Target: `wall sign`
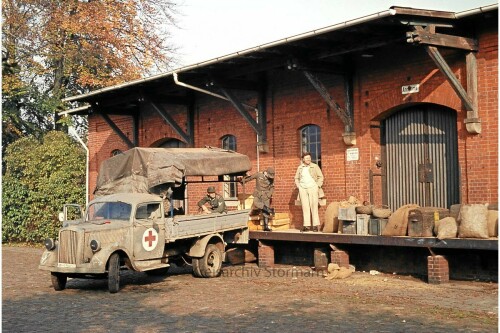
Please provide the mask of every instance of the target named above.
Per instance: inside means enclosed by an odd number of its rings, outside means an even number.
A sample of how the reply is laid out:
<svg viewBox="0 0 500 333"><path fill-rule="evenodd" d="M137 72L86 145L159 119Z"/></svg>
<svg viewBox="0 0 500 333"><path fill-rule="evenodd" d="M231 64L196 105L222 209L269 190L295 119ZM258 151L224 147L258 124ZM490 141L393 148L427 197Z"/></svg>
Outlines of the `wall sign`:
<svg viewBox="0 0 500 333"><path fill-rule="evenodd" d="M359 148L349 148L347 149L346 150L346 160L349 161L355 161L359 160Z"/></svg>
<svg viewBox="0 0 500 333"><path fill-rule="evenodd" d="M412 84L414 85L410 85L402 86L402 93L403 95L413 93L418 93L419 91L419 84Z"/></svg>

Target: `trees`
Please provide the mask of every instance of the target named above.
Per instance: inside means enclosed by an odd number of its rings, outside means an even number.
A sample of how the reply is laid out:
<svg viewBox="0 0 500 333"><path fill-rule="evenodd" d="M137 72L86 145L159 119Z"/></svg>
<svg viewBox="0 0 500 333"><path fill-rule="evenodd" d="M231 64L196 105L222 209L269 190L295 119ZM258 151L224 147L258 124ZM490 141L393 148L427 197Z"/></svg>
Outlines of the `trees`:
<svg viewBox="0 0 500 333"><path fill-rule="evenodd" d="M7 153L5 157L6 171L3 178L2 205L3 216L2 225L2 241L29 242L39 242L48 237L56 237L60 223L58 219L58 214L64 203L71 202L85 204L85 153L79 145L63 132L51 131L44 136L41 142L33 137L24 137L11 144L7 149Z"/></svg>
<svg viewBox="0 0 500 333"><path fill-rule="evenodd" d="M175 22L176 4L167 0L6 0L2 4L2 80L2 105L4 109L3 127L8 130L4 139L10 140L26 134L36 134L58 123L58 112L62 111L61 98L86 91L127 81L168 69L174 49L168 44L169 28Z"/></svg>

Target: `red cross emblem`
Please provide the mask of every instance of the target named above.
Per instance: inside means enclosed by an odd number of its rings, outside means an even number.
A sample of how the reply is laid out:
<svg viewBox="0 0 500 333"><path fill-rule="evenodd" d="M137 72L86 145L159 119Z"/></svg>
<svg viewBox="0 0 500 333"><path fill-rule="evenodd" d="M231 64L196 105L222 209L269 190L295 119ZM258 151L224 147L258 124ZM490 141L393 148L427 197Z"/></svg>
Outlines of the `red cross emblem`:
<svg viewBox="0 0 500 333"><path fill-rule="evenodd" d="M143 248L147 251L151 251L155 249L158 242L158 235L157 231L153 228L148 228L148 229L144 231L143 236L142 244Z"/></svg>
<svg viewBox="0 0 500 333"><path fill-rule="evenodd" d="M153 242L156 240L156 237L151 230L149 230L149 234L146 238L145 236L145 242L148 242L149 243L149 247L151 247Z"/></svg>

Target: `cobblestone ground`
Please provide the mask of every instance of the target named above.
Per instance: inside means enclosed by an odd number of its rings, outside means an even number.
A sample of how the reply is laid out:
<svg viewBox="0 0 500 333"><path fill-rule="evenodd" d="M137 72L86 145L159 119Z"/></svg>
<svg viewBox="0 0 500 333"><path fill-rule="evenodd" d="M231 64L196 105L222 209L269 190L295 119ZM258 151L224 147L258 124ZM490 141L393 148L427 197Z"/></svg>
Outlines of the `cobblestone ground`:
<svg viewBox="0 0 500 333"><path fill-rule="evenodd" d="M225 266L222 277L211 279L199 279L192 276L189 268L173 269L166 277L149 277L143 273L124 271L122 277L122 288L118 294L108 294L106 280L69 279L66 290L57 292L52 289L49 273L37 269L42 250L35 248L2 246L2 328L4 332L254 332L467 332L498 332L498 285L494 283L456 281L443 285L430 285L421 280L410 277L384 274L374 275L358 272L344 280L327 280L303 267L293 270L288 266L266 270L251 264L244 266Z"/></svg>

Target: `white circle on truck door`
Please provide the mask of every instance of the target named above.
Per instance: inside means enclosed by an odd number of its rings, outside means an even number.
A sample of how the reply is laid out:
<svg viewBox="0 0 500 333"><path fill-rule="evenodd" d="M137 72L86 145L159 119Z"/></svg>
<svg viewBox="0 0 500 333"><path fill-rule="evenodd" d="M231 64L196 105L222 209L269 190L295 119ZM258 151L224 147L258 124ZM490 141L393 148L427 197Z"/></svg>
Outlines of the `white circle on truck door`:
<svg viewBox="0 0 500 333"><path fill-rule="evenodd" d="M157 245L158 241L158 234L156 230L152 228L148 228L143 234L142 241L143 248L147 251L151 251L155 249Z"/></svg>

